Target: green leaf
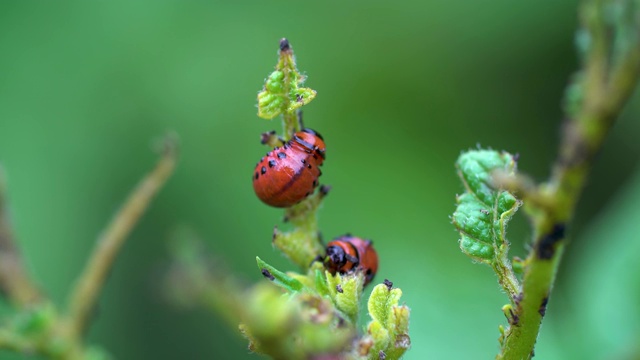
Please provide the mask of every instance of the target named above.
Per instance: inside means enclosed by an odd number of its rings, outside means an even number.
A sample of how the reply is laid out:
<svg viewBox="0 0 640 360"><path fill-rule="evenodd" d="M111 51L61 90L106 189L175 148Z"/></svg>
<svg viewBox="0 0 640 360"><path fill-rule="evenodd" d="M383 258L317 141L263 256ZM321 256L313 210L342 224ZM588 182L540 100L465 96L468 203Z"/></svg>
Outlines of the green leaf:
<svg viewBox="0 0 640 360"><path fill-rule="evenodd" d="M325 272L327 280L327 286L331 297L333 298L337 308L345 314L352 323L356 322L358 317L360 300L362 293L364 282L364 276L362 272L358 272L342 275L338 273L335 276L328 272Z"/></svg>
<svg viewBox="0 0 640 360"><path fill-rule="evenodd" d="M316 268L315 273L315 287L317 292L322 296L329 296L330 294L329 288L328 288L327 284L327 280L322 271Z"/></svg>
<svg viewBox="0 0 640 360"><path fill-rule="evenodd" d="M368 301L368 308L369 314L372 319L368 326L368 332L374 343L369 352L368 359L378 359L380 351L384 352L386 359L399 359L410 346L411 342L408 333L410 311L408 307L398 305L402 292L400 288L392 288L392 283L378 284L373 290Z"/></svg>
<svg viewBox="0 0 640 360"><path fill-rule="evenodd" d="M258 95L258 116L265 119L272 119L281 114L286 113L292 114L298 109L312 101L316 96L316 91L312 89L301 87L304 82L305 77L301 75L297 68L291 47L288 43L285 48L281 48L279 59L275 70L266 79L263 89Z"/></svg>
<svg viewBox="0 0 640 360"><path fill-rule="evenodd" d="M373 289L368 302L368 308L369 314L373 320L379 322L383 327L388 328L389 326L389 319L392 315L392 307L397 305L402 293L401 289L395 288L390 290L385 284L379 284Z"/></svg>
<svg viewBox="0 0 640 360"><path fill-rule="evenodd" d="M263 275L274 283L290 292L299 292L303 290L305 286L301 282L278 270L263 261L258 257L256 257L257 263Z"/></svg>
<svg viewBox="0 0 640 360"><path fill-rule="evenodd" d="M460 246L462 251L475 260L489 264L494 263L496 259L508 251L508 244L506 240L506 225L521 204L513 195L502 189L495 189L492 184L492 172L501 171L509 175L514 175L516 163L513 156L507 153L490 150L476 150L464 153L460 156L456 164L459 176L465 186L466 192L457 197L457 207L452 217L452 223L460 233Z"/></svg>

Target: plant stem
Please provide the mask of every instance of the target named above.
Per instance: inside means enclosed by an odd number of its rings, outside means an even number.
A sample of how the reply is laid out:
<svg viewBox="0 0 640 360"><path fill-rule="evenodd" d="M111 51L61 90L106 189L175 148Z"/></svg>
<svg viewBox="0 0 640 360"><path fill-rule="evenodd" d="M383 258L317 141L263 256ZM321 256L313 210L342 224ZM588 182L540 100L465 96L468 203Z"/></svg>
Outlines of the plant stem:
<svg viewBox="0 0 640 360"><path fill-rule="evenodd" d="M18 306L23 307L38 301L42 298L40 291L32 281L23 265L19 250L15 243L13 230L9 218L6 193L6 188L2 169L0 169L0 289L4 292L11 302Z"/></svg>
<svg viewBox="0 0 640 360"><path fill-rule="evenodd" d="M534 224L534 246L527 260L523 282L523 291L517 302L518 321L508 328L498 359L527 359L531 357L550 294L566 243L565 229L572 219L578 201L595 158L620 111L638 82L640 67L640 42L636 41L613 69L609 71L610 45L604 20L602 0L584 3L581 14L593 42L587 55L584 71L584 98L579 111L567 125L550 180L539 188L543 196L554 201L546 207L533 206L528 209Z"/></svg>
<svg viewBox="0 0 640 360"><path fill-rule="evenodd" d="M151 201L172 173L176 165L177 153L176 145L172 139L166 139L163 153L154 170L146 176L133 192L100 237L86 266L71 294L68 304L68 326L67 330L72 338L77 338L81 337L107 275L119 250L129 234L148 206Z"/></svg>
<svg viewBox="0 0 640 360"><path fill-rule="evenodd" d="M504 291L508 294L511 299L512 303L521 290L519 282L514 272L510 262L506 255L507 255L505 251L502 256L500 261L496 261L492 266L498 277L499 283L502 287Z"/></svg>

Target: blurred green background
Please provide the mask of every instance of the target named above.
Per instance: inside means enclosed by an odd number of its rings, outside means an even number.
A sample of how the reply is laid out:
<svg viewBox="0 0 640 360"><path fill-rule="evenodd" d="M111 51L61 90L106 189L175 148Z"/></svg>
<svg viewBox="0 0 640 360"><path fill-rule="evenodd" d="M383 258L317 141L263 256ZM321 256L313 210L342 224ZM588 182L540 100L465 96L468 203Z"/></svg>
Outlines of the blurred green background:
<svg viewBox="0 0 640 360"><path fill-rule="evenodd" d="M457 236L447 217L454 211L454 195L462 190L452 166L460 151L480 145L521 153L520 169L540 180L546 177L555 154L562 119L561 102L565 84L579 64L573 46L577 1L514 2L510 1L415 1L397 2L97 2L58 3L4 2L0 3L0 161L8 175L13 219L29 269L56 302L61 304L85 262L98 234L136 183L155 163L151 143L168 129L178 133L183 146L178 170L129 239L109 279L88 338L120 359L252 359L244 340L206 309L177 309L162 296L162 275L168 259L167 239L177 225L192 226L238 275L252 281L264 281L255 264L256 254L281 269L294 269L271 245L272 226L281 222L282 211L264 206L254 195L249 178L256 162L268 149L258 143L260 132L281 128L280 121L269 122L256 117L256 94L276 62L278 39L289 37L301 68L309 77L306 84L318 91L318 98L305 108L305 124L324 134L328 154L321 181L334 187L319 215L325 240L347 232L374 239L382 260L377 280L390 279L404 291L403 299L412 309L411 335L413 345L405 359L492 359L498 349L498 325L506 322L499 308L507 302L489 268L471 263L458 249ZM639 223L640 217L639 128L640 102L630 104L599 158L578 211L572 237L535 353L541 359L631 358L640 339ZM523 255L530 231L524 218L517 217L509 229L515 255ZM1 359L21 358L0 351Z"/></svg>

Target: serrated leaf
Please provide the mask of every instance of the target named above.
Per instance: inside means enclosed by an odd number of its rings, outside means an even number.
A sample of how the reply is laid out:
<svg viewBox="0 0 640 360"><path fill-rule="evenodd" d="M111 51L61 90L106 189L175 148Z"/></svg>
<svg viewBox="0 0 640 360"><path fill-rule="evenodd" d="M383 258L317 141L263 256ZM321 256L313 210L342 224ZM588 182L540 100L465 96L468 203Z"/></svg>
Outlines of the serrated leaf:
<svg viewBox="0 0 640 360"><path fill-rule="evenodd" d="M492 172L501 170L507 174L514 174L515 168L515 161L509 153L490 150L476 150L464 153L460 156L456 164L459 176L465 186L466 192L457 197L457 207L452 217L452 222L461 234L460 247L463 252L477 261L490 264L495 261L496 257L506 252L508 248L506 244L506 225L520 205L519 201L510 193L502 189L495 189L492 184Z"/></svg>
<svg viewBox="0 0 640 360"><path fill-rule="evenodd" d="M374 343L368 355L368 359L378 359L380 350L386 355L386 359L399 359L410 346L411 342L408 332L410 311L408 307L398 305L402 292L399 288L394 288L390 289L386 284L380 284L375 287L372 292L368 302L368 306L369 314L372 319L368 326L368 332Z"/></svg>
<svg viewBox="0 0 640 360"><path fill-rule="evenodd" d="M392 315L393 307L397 305L402 293L401 289L395 288L390 290L385 284L379 284L373 289L368 302L368 311L372 319L382 324L385 328L389 327L389 319Z"/></svg>
<svg viewBox="0 0 640 360"><path fill-rule="evenodd" d="M301 75L297 69L293 52L290 50L280 52L280 56L275 70L266 79L262 90L258 95L258 116L262 118L270 120L283 113L293 113L298 109L312 101L316 96L316 91L312 89L301 87L304 82L305 77Z"/></svg>
<svg viewBox="0 0 640 360"><path fill-rule="evenodd" d="M269 279L275 284L291 292L299 292L303 290L305 286L301 282L285 273L280 271L263 261L258 257L256 257L257 264L265 278Z"/></svg>
<svg viewBox="0 0 640 360"><path fill-rule="evenodd" d="M327 280L327 286L331 297L333 298L337 308L345 314L352 323L355 323L358 317L360 298L362 294L364 279L362 272L342 275L338 273L332 276L330 272L325 272Z"/></svg>
<svg viewBox="0 0 640 360"><path fill-rule="evenodd" d="M480 201L489 206L493 207L496 202L496 197L501 193L492 187L492 172L496 170L502 170L508 173L512 173L515 168L515 162L512 155L505 152L501 152L490 150L474 150L461 154L456 164L459 171L459 175L464 183L468 191L475 195Z"/></svg>

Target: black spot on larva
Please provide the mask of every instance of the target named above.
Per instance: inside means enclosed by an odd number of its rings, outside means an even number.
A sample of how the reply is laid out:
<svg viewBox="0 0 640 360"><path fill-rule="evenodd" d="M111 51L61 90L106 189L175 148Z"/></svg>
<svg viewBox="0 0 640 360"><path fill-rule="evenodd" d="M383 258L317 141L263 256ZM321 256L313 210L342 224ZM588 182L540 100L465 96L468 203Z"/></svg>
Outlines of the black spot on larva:
<svg viewBox="0 0 640 360"><path fill-rule="evenodd" d="M330 192L331 188L330 186L326 185L322 185L320 188L320 193L324 196L325 196Z"/></svg>
<svg viewBox="0 0 640 360"><path fill-rule="evenodd" d="M343 293L343 289L341 285L339 284L337 284L336 287L336 291L339 293Z"/></svg>
<svg viewBox="0 0 640 360"><path fill-rule="evenodd" d="M262 174L264 175L267 171L266 167L263 166L261 169L261 174Z"/></svg>
<svg viewBox="0 0 640 360"><path fill-rule="evenodd" d="M318 183L317 184L317 179L314 179L312 185L314 188L317 187Z"/></svg>
<svg viewBox="0 0 640 360"><path fill-rule="evenodd" d="M283 159L285 159L287 157L286 153L282 152L280 152L277 154L278 158Z"/></svg>
<svg viewBox="0 0 640 360"><path fill-rule="evenodd" d="M301 159L302 164L306 164L306 160L305 159Z"/></svg>
<svg viewBox="0 0 640 360"><path fill-rule="evenodd" d="M555 251L555 244L563 239L564 239L566 227L564 223L558 223L553 226L550 232L543 236L539 242L536 249L536 253L539 258L545 260L551 259L554 255Z"/></svg>
<svg viewBox="0 0 640 360"><path fill-rule="evenodd" d="M257 171L255 174L255 179L257 180L259 178L259 174Z"/></svg>
<svg viewBox="0 0 640 360"><path fill-rule="evenodd" d="M311 164L307 164L308 169L312 169L312 165Z"/></svg>
<svg viewBox="0 0 640 360"><path fill-rule="evenodd" d="M270 168L271 167L274 167L276 165L276 161L274 160L269 160L268 164Z"/></svg>
<svg viewBox="0 0 640 360"><path fill-rule="evenodd" d="M313 156L313 158L317 160L318 158L317 154L314 153Z"/></svg>
<svg viewBox="0 0 640 360"><path fill-rule="evenodd" d="M389 291L391 291L393 287L393 282L389 281L388 279L384 279L383 285L384 284L386 286ZM370 273L370 269L369 268L368 273Z"/></svg>
<svg viewBox="0 0 640 360"><path fill-rule="evenodd" d="M261 272L264 277L270 279L268 280L274 281L275 279L275 277L270 273L268 269L264 268L260 270L262 271Z"/></svg>
<svg viewBox="0 0 640 360"><path fill-rule="evenodd" d="M305 197L308 197L311 193L312 192L307 192L305 195Z"/></svg>

